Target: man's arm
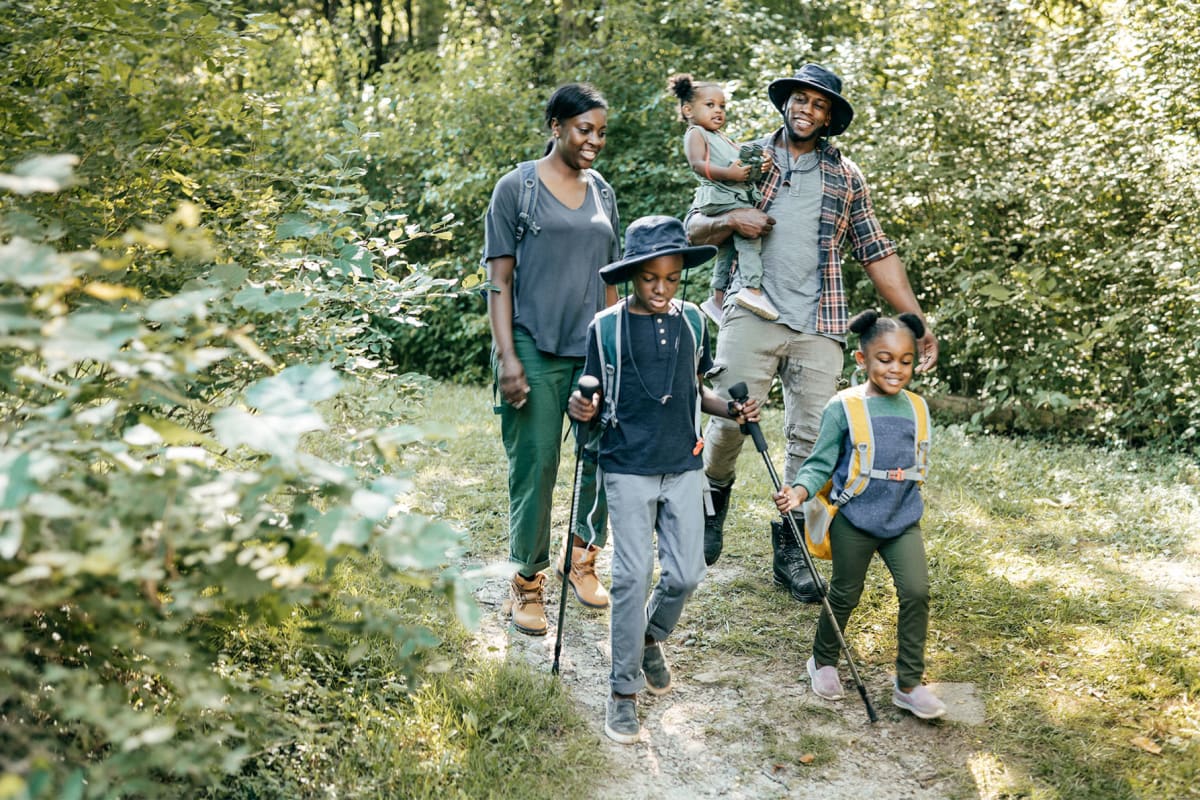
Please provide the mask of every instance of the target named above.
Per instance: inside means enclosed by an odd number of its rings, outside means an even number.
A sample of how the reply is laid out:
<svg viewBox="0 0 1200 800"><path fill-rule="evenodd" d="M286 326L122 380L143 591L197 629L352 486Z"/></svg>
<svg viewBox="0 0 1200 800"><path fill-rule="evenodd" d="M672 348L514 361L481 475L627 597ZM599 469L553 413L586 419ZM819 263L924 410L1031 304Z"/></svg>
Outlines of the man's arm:
<svg viewBox="0 0 1200 800"><path fill-rule="evenodd" d="M692 245L720 245L735 233L749 239L758 238L770 232L776 220L761 210L750 208L738 208L713 217L699 212L691 212L687 218L687 229L689 240Z"/></svg>
<svg viewBox="0 0 1200 800"><path fill-rule="evenodd" d="M925 322L924 315L909 282L905 268L897 254L892 254L865 265L865 270L883 299L899 313L915 313ZM919 361L916 372L926 372L932 370L937 363L939 352L939 344L926 320L926 333L918 343Z"/></svg>

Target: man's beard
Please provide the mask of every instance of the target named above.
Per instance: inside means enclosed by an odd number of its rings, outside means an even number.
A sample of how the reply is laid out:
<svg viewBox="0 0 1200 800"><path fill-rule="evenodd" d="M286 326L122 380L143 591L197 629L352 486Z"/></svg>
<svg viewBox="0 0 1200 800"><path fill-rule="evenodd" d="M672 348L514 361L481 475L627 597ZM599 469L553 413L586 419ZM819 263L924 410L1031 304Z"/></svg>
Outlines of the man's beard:
<svg viewBox="0 0 1200 800"><path fill-rule="evenodd" d="M795 144L812 141L825 135L828 130L828 125L816 129L811 133L807 135L796 134L793 125L785 125L789 141Z"/></svg>

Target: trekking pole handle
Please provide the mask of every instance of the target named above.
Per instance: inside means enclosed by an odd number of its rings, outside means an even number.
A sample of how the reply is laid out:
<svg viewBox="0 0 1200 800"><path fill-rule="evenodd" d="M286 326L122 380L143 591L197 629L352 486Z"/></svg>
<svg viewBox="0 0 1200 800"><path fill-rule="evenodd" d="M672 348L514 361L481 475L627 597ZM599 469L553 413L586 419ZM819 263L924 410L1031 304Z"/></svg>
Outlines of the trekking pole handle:
<svg viewBox="0 0 1200 800"><path fill-rule="evenodd" d="M765 438L758 423L748 421L740 425L741 433L751 435L758 453L766 453L768 448ZM738 382L729 388L729 393L732 400L738 403L744 403L749 397L746 382Z"/></svg>
<svg viewBox="0 0 1200 800"><path fill-rule="evenodd" d="M579 380L577 388L582 396L590 401L591 397L600 390L600 383L598 379L591 375L583 375Z"/></svg>

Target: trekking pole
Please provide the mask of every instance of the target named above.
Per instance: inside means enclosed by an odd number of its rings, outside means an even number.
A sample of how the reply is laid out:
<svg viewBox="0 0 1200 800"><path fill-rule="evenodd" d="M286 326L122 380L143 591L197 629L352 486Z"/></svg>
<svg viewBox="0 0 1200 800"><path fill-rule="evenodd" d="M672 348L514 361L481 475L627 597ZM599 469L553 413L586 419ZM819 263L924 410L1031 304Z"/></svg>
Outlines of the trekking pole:
<svg viewBox="0 0 1200 800"><path fill-rule="evenodd" d="M806 566L813 580L824 610L830 620L840 647L845 656L857 690L866 708L870 723L878 722L878 716L868 696L866 688L859 674L850 648L846 641L828 600L826 589L822 586L821 579L807 547L807 542L794 517L792 512L781 515L789 526L801 552ZM754 422L747 422L741 425L742 433L751 435L756 448L763 458L776 492L781 490L781 482L767 451L767 443L758 424ZM742 403L748 399L748 390L745 382L740 382L729 388L730 396L735 402Z"/></svg>
<svg viewBox="0 0 1200 800"><path fill-rule="evenodd" d="M574 424L576 444L575 448L576 466L572 490L572 500L562 566L562 581L560 595L560 603L552 670L553 675L559 675L559 662L562 645L569 576L575 531L578 515L579 496L578 491L584 464L584 440L579 422ZM583 397L590 398L600 389L599 380L589 375L583 375L578 382L578 390Z"/></svg>

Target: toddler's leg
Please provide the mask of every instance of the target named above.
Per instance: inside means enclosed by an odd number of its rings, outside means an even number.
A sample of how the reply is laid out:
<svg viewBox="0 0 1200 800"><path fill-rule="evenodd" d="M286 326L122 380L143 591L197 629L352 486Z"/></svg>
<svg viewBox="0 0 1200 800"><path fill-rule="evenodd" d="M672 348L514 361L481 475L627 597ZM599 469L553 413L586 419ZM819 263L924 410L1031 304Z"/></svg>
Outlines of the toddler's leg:
<svg viewBox="0 0 1200 800"><path fill-rule="evenodd" d="M763 266L761 255L761 243L759 239L748 239L735 234L733 239L738 258L736 267L744 289L738 293L736 300L739 305L749 310L756 315L768 320L778 319L779 315L778 310L762 290Z"/></svg>

